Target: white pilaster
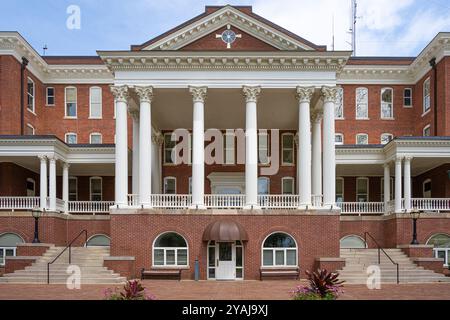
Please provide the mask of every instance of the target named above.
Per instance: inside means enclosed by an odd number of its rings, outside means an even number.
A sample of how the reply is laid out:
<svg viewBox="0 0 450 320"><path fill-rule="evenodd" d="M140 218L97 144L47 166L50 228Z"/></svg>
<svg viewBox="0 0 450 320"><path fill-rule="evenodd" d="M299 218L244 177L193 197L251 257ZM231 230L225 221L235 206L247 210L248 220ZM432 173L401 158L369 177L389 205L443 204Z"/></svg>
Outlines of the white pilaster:
<svg viewBox="0 0 450 320"><path fill-rule="evenodd" d="M68 213L69 206L68 208L69 194L69 170L70 164L66 163L63 163L63 167L62 184L62 199L64 202L64 212L67 213Z"/></svg>
<svg viewBox="0 0 450 320"><path fill-rule="evenodd" d="M408 212L412 211L411 210L411 162L412 158L410 157L405 157L404 160L404 209Z"/></svg>
<svg viewBox="0 0 450 320"><path fill-rule="evenodd" d="M391 164L387 163L383 165L384 169L384 202L387 209L387 204L391 201L390 196L391 189L390 176L390 165Z"/></svg>
<svg viewBox="0 0 450 320"><path fill-rule="evenodd" d="M125 84L122 86L111 86L111 90L114 96L116 108L116 149L115 154L116 158L115 167L115 201L117 206L122 207L126 207L128 204L128 161L127 122L128 88Z"/></svg>
<svg viewBox="0 0 450 320"><path fill-rule="evenodd" d="M52 211L56 211L56 160L57 160L55 156L50 156L49 159L49 199L50 201L49 206L49 210Z"/></svg>
<svg viewBox="0 0 450 320"><path fill-rule="evenodd" d="M204 144L205 139L204 136L204 105L207 93L207 87L189 87L189 90L193 98L193 141L192 174L192 208L201 209L205 209L204 200L204 169L205 171Z"/></svg>
<svg viewBox="0 0 450 320"><path fill-rule="evenodd" d="M323 195L322 186L322 150L321 127L321 122L323 117L322 113L317 112L312 118L312 191L313 195L318 196Z"/></svg>
<svg viewBox="0 0 450 320"><path fill-rule="evenodd" d="M323 135L323 186L324 206L334 206L336 198L336 189L335 185L336 181L336 166L335 143L335 104L338 87L322 87L322 95L324 103L323 108L324 108Z"/></svg>
<svg viewBox="0 0 450 320"><path fill-rule="evenodd" d="M149 86L145 87L136 87L135 90L140 100L140 111L139 152L139 199L141 205L147 208L151 206L151 171L152 167L151 160L152 133L151 118L151 104L153 97L153 87Z"/></svg>
<svg viewBox="0 0 450 320"><path fill-rule="evenodd" d="M153 134L152 139L153 144L152 149L152 167L153 165L152 174L152 192L158 194L162 193L161 181L162 177L162 165L161 167L162 159L162 147L164 140L164 136L160 132Z"/></svg>
<svg viewBox="0 0 450 320"><path fill-rule="evenodd" d="M133 120L133 135L132 140L133 138L132 163L132 193L135 195L139 195L139 146L140 142L139 138L140 134L139 113L136 109L132 112L130 112Z"/></svg>
<svg viewBox="0 0 450 320"><path fill-rule="evenodd" d="M245 172L245 180L246 202L245 209L258 209L258 147L257 124L257 104L258 98L261 92L261 87L257 86L253 87L247 86L243 86L243 92L246 102L246 149Z"/></svg>
<svg viewBox="0 0 450 320"><path fill-rule="evenodd" d="M397 213L401 213L402 203L402 158L396 158L395 163L395 212Z"/></svg>
<svg viewBox="0 0 450 320"><path fill-rule="evenodd" d="M47 157L43 155L41 155L40 157L39 155L40 163L40 206L41 210L46 210L47 208L47 183L48 179L47 174Z"/></svg>

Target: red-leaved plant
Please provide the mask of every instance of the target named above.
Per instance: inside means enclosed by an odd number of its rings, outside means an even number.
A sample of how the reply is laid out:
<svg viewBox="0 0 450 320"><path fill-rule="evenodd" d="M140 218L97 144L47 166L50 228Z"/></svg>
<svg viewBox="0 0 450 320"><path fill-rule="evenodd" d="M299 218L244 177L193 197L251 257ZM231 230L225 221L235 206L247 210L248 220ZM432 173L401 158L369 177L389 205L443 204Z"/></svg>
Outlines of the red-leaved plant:
<svg viewBox="0 0 450 320"><path fill-rule="evenodd" d="M131 280L126 283L121 292L117 287L113 290L109 288L104 291L105 299L110 300L156 300L156 297L148 292L146 288L142 286L139 280Z"/></svg>
<svg viewBox="0 0 450 320"><path fill-rule="evenodd" d="M343 283L345 282L338 279L339 275L338 273L334 273L319 269L315 272L305 271L308 277L309 287L299 286L292 292L294 300L335 300L343 291Z"/></svg>

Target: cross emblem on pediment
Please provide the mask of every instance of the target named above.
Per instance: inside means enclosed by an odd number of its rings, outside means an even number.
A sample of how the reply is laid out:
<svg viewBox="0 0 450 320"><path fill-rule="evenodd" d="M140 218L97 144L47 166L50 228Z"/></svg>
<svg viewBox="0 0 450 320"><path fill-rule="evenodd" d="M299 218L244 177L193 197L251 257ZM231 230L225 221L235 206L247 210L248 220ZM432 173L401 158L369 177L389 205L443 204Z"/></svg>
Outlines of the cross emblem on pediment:
<svg viewBox="0 0 450 320"><path fill-rule="evenodd" d="M227 49L230 49L232 44L236 41L237 38L242 38L242 34L236 34L232 29L231 31L231 27L228 23L227 28L222 34L216 34L216 39L218 39L220 38L223 42L227 44Z"/></svg>

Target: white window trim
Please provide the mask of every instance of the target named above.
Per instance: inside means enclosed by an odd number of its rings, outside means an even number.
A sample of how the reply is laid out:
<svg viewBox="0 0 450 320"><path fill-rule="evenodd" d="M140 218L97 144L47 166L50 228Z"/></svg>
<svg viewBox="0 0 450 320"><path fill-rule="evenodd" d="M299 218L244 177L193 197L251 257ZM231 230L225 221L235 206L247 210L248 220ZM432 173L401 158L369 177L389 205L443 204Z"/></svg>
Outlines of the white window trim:
<svg viewBox="0 0 450 320"><path fill-rule="evenodd" d="M101 177L96 176L94 177L90 177L89 180L89 201L93 201L92 198L93 193L92 192L92 180L99 180L101 181L100 186L101 191L100 192L100 196L101 200L99 201L103 201L103 178Z"/></svg>
<svg viewBox="0 0 450 320"><path fill-rule="evenodd" d="M427 125L423 128L422 133L423 136L426 137L425 132L425 131L429 129L430 131L430 135L427 136L431 136L431 125L429 125L431 124Z"/></svg>
<svg viewBox="0 0 450 320"><path fill-rule="evenodd" d="M258 186L259 184L259 180L263 180L267 181L267 188L268 192L267 195L270 195L271 194L270 189L270 187L271 183L270 178L266 177L258 177ZM259 194L259 193L258 191L258 195L265 195L263 194Z"/></svg>
<svg viewBox="0 0 450 320"><path fill-rule="evenodd" d="M367 202L370 202L370 189L369 191L370 186L369 182L370 182L368 177L357 177L356 180L356 202L359 202L358 195L359 195L358 188L358 181L361 180L366 180L367 192Z"/></svg>
<svg viewBox="0 0 450 320"><path fill-rule="evenodd" d="M70 193L71 195L70 188L70 180L75 180L75 186L76 184L75 193L75 198L76 200L74 201L78 201L78 179L77 177L69 176L69 187L68 192L69 198L70 200Z"/></svg>
<svg viewBox="0 0 450 320"><path fill-rule="evenodd" d="M56 91L54 87L46 87L46 106L55 106L56 98ZM54 102L53 104L49 104L48 101L49 96L48 91L49 89L53 89L53 98Z"/></svg>
<svg viewBox="0 0 450 320"><path fill-rule="evenodd" d="M380 94L380 119L385 120L395 120L394 111L394 92L393 88L389 87L385 87L381 89ZM391 97L392 95L391 109L392 116L390 117L383 117L382 106L384 102L383 101L383 92L387 90L391 90L392 94Z"/></svg>
<svg viewBox="0 0 450 320"><path fill-rule="evenodd" d="M27 77L27 110L34 115L36 115L35 110L36 91L36 86L34 80L29 77ZM32 109L29 109L28 106L28 98L30 95L28 92L28 82L31 82L33 85L33 95L31 96L32 98L33 103L32 104Z"/></svg>
<svg viewBox="0 0 450 320"><path fill-rule="evenodd" d="M390 133L382 133L380 137L380 143L383 144L383 136L390 136L390 138L391 138L389 142L390 142L394 139L394 135Z"/></svg>
<svg viewBox="0 0 450 320"><path fill-rule="evenodd" d="M235 150L236 144L236 136L233 131L233 133L229 132L225 132L223 135L223 164L224 166L228 166L235 165L236 161L236 148ZM227 159L227 151L231 151L232 150L233 152L232 161L228 162ZM227 145L227 141L228 137L231 137L232 141L233 141L232 146L232 148L228 148Z"/></svg>
<svg viewBox="0 0 450 320"><path fill-rule="evenodd" d="M357 238L361 240L364 244L365 248L368 248L368 246L365 240L361 236L353 234L349 234L351 235L347 235L343 237L339 240L340 244L341 244L342 241L348 238Z"/></svg>
<svg viewBox="0 0 450 320"><path fill-rule="evenodd" d="M35 135L35 129L32 125L28 123L27 126L29 128L32 130L32 134L30 135Z"/></svg>
<svg viewBox="0 0 450 320"><path fill-rule="evenodd" d="M177 178L173 176L166 176L168 177L164 177L163 182L163 194L167 194L166 191L166 181L170 179L174 180L175 182L174 187L175 185L175 193L173 194L177 194Z"/></svg>
<svg viewBox="0 0 450 320"><path fill-rule="evenodd" d="M76 143L75 144L79 143L78 142L78 137L76 133L72 132L69 132L65 134L65 143L68 144L69 144L67 137L70 135L74 135L76 140Z"/></svg>
<svg viewBox="0 0 450 320"><path fill-rule="evenodd" d="M413 96L413 89L409 87L403 89L403 108L413 108L414 103ZM405 106L405 100L406 98L405 94L406 90L410 90L411 94L411 98L410 96L411 101L411 105L407 106L406 104Z"/></svg>
<svg viewBox="0 0 450 320"><path fill-rule="evenodd" d="M78 96L77 87L71 86L69 86L64 88L65 101L64 106L65 115L65 119L77 119L78 111ZM75 102L75 116L68 116L67 113L67 89L75 89L75 95L76 99Z"/></svg>
<svg viewBox="0 0 450 320"><path fill-rule="evenodd" d="M33 184L33 190L32 190L35 197L36 193L36 181L32 178L27 178L26 181L28 185L29 182ZM28 197L28 190L31 190L27 187L27 195Z"/></svg>
<svg viewBox="0 0 450 320"><path fill-rule="evenodd" d="M336 180L341 180L342 182L342 202L345 202L345 181L344 177L337 177ZM337 192L336 195L337 197Z"/></svg>
<svg viewBox="0 0 450 320"><path fill-rule="evenodd" d="M16 255L16 251L17 247L0 247L1 250L3 250L3 256L2 254L3 262L4 263L0 263L0 266L4 267L6 263L6 250L13 250L13 254L14 258Z"/></svg>
<svg viewBox="0 0 450 320"><path fill-rule="evenodd" d="M292 195L295 195L296 190L295 189L295 178L293 177L283 177L282 180L282 185L281 183L282 189L282 195L285 195L284 188L284 183L286 180L290 180L292 184ZM288 195L290 194L285 194Z"/></svg>
<svg viewBox="0 0 450 320"><path fill-rule="evenodd" d="M173 163L167 162L166 157L166 146L165 142L166 140L166 136L172 136L173 134L173 132L167 132L163 134L163 138L164 138L162 147L163 151L163 165L166 166L176 166L176 159L173 159ZM175 143L174 148L173 146L172 151L175 147L177 143L177 141L174 141Z"/></svg>
<svg viewBox="0 0 450 320"><path fill-rule="evenodd" d="M265 132L258 132L258 138L257 142L258 148L258 165L265 166L266 166L270 164L270 152L269 154L270 148L270 136L268 132L267 131ZM267 162L260 162L260 156L259 158L260 152L261 150L265 150L260 148L260 137L262 136L266 136L267 138L267 146L266 148Z"/></svg>
<svg viewBox="0 0 450 320"><path fill-rule="evenodd" d="M344 88L341 87L337 89L342 92L342 102L341 100L342 108L342 117L336 117L336 112L335 115L335 120L340 121L345 120L345 116L344 99L344 92L345 94Z"/></svg>
<svg viewBox="0 0 450 320"><path fill-rule="evenodd" d="M356 139L355 144L358 145L368 145L369 143L369 135L366 133L359 133L357 134L356 135ZM367 138L367 144L358 144L358 137L360 136L366 136Z"/></svg>
<svg viewBox="0 0 450 320"><path fill-rule="evenodd" d="M370 120L369 113L369 89L365 87L359 87L355 89L355 119L358 120ZM367 91L367 117L358 117L358 114L357 109L358 103L357 94L358 90L362 90L363 89Z"/></svg>
<svg viewBox="0 0 450 320"><path fill-rule="evenodd" d="M111 237L105 234L95 234L90 237L88 239L85 244L85 247L88 247L88 243L93 239L97 237L104 236L102 237L108 238L111 242ZM97 246L92 246L95 247Z"/></svg>
<svg viewBox="0 0 450 320"><path fill-rule="evenodd" d="M422 112L422 117L429 113L431 110L431 77L429 77L423 82L422 87L422 97L423 99L422 104L422 108L423 114ZM428 81L429 91L429 95L430 105L427 111L425 108L426 102L425 104L426 98L425 91L426 85L425 85Z"/></svg>
<svg viewBox="0 0 450 320"><path fill-rule="evenodd" d="M342 143L337 143L335 139L335 145L344 145L345 143L344 136L345 135L341 133L337 133L336 132L335 137L336 138L336 136L338 136L342 137Z"/></svg>
<svg viewBox="0 0 450 320"><path fill-rule="evenodd" d="M291 133L284 133L281 135L281 139L282 145L281 154L282 166L295 166L295 154L296 156L295 147L295 134ZM292 161L292 163L286 162L284 160L284 151L286 150L292 150L293 154ZM292 138L292 148L285 148L284 143L284 136L291 136ZM268 142L268 146L269 148L269 144Z"/></svg>
<svg viewBox="0 0 450 320"><path fill-rule="evenodd" d="M95 143L98 144L102 144L103 142L103 138L101 133L95 132L93 133L91 133L89 138L90 140L90 144L92 144L92 137L95 136L100 136L100 143Z"/></svg>
<svg viewBox="0 0 450 320"><path fill-rule="evenodd" d="M269 269L272 268L276 269L277 268L293 268L298 267L298 244L296 240L291 234L285 232L279 231L275 231L277 232L273 232L266 237L262 242L261 247L261 268ZM296 247L294 248L265 248L264 245L267 239L271 236L278 233L286 235L292 238L294 241ZM264 251L267 250L272 250L273 258L273 265L269 266L264 265ZM295 265L287 265L287 250L295 250L295 254L296 260ZM276 251L284 251L284 264L282 265L276 265Z"/></svg>
<svg viewBox="0 0 450 320"><path fill-rule="evenodd" d="M189 268L190 263L189 254L189 244L185 237L179 233L174 231L166 231L168 232L159 233L161 234L157 235L153 241L152 246L152 267L157 268ZM159 238L164 235L169 233L173 233L176 234L182 238L183 238L186 244L186 247L155 247L155 244L158 239ZM155 249L164 250L164 264L162 265L155 265ZM178 262L178 250L182 249L180 250L186 250L187 254L187 261L186 265L179 265ZM166 252L168 250L175 250L175 264L171 265L167 265Z"/></svg>
<svg viewBox="0 0 450 320"><path fill-rule="evenodd" d="M89 119L102 119L103 113L103 102L102 98L103 98L102 92L102 88L97 86L92 86L94 87L90 87L89 92ZM100 115L101 116L97 117L92 116L92 91L98 89L99 89L100 93Z"/></svg>
<svg viewBox="0 0 450 320"><path fill-rule="evenodd" d="M429 179L424 180L422 184L422 197L426 199L425 196L425 184L430 183L431 183L430 198L431 198L433 186L432 179L428 178Z"/></svg>

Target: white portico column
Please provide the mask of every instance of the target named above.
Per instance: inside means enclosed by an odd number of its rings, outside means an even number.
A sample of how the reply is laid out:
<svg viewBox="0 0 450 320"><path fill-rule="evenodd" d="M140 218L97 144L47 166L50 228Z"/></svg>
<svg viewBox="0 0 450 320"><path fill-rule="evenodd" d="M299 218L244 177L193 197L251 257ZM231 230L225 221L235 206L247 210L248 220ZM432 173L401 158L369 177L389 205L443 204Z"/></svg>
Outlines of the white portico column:
<svg viewBox="0 0 450 320"><path fill-rule="evenodd" d="M39 155L40 163L40 207L43 211L47 209L47 204L46 206L47 200L47 178L48 180L47 173L47 157L43 155L41 155L40 157Z"/></svg>
<svg viewBox="0 0 450 320"><path fill-rule="evenodd" d="M391 186L390 179L390 165L391 164L387 163L383 165L384 169L384 199L385 207L386 209L388 204L391 200L390 197L390 190Z"/></svg>
<svg viewBox="0 0 450 320"><path fill-rule="evenodd" d="M68 208L69 194L69 170L70 164L66 163L63 163L63 167L62 184L62 199L64 202L64 212L67 213L68 213L69 207Z"/></svg>
<svg viewBox="0 0 450 320"><path fill-rule="evenodd" d="M247 86L243 86L243 92L246 102L246 149L245 172L245 182L246 200L245 209L258 209L258 150L257 127L257 101L261 91L261 87L257 86L253 87Z"/></svg>
<svg viewBox="0 0 450 320"><path fill-rule="evenodd" d="M402 158L398 157L400 158L396 158L395 163L395 210L396 214L401 212L402 204Z"/></svg>
<svg viewBox="0 0 450 320"><path fill-rule="evenodd" d="M336 166L335 143L335 104L338 87L322 87L322 95L324 103L324 117L323 128L324 126L323 135L323 186L324 206L334 206L336 201Z"/></svg>
<svg viewBox="0 0 450 320"><path fill-rule="evenodd" d="M128 91L128 87L125 85L121 86L110 86L115 99L116 111L116 129L115 172L115 201L117 206L122 207L126 207L128 203L128 164L127 119Z"/></svg>
<svg viewBox="0 0 450 320"><path fill-rule="evenodd" d="M192 174L192 208L199 209L205 209L204 200L204 172L205 168L204 145L205 138L204 137L204 105L207 93L207 87L189 87L189 90L193 98L193 135L192 139L193 141Z"/></svg>
<svg viewBox="0 0 450 320"><path fill-rule="evenodd" d="M51 211L56 211L56 160L57 160L55 156L50 156L49 159L49 200L50 198L49 209Z"/></svg>
<svg viewBox="0 0 450 320"><path fill-rule="evenodd" d="M133 195L139 195L139 146L140 142L139 138L140 134L139 115L139 110L134 110L130 113L133 120L133 134L132 138L133 144L132 142L133 147L132 154L132 191Z"/></svg>
<svg viewBox="0 0 450 320"><path fill-rule="evenodd" d="M322 150L321 127L321 122L323 116L321 112L316 112L312 118L312 192L314 196L322 196Z"/></svg>
<svg viewBox="0 0 450 320"><path fill-rule="evenodd" d="M410 157L405 157L404 160L404 209L408 212L412 211L411 210L411 162L412 158Z"/></svg>
<svg viewBox="0 0 450 320"><path fill-rule="evenodd" d="M139 154L139 199L141 205L145 207L151 207L151 171L152 167L151 158L152 134L151 115L151 104L153 97L153 87L149 86L144 87L136 87L135 90L140 100L140 109Z"/></svg>
<svg viewBox="0 0 450 320"><path fill-rule="evenodd" d="M299 203L301 207L311 206L311 133L310 104L314 91L314 87L297 87L297 97L299 101L299 125L298 130L299 138L299 145L298 150L299 154L298 158L299 176Z"/></svg>

